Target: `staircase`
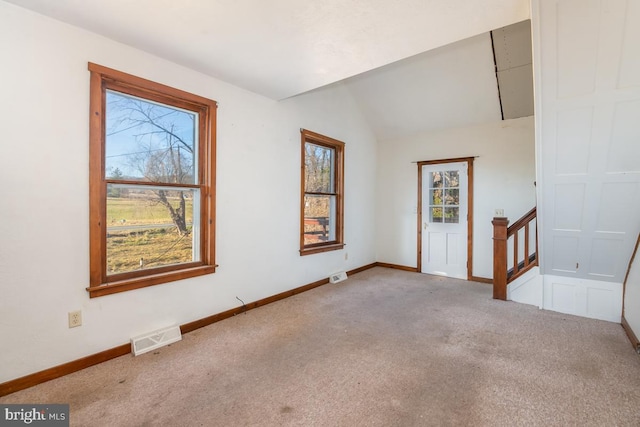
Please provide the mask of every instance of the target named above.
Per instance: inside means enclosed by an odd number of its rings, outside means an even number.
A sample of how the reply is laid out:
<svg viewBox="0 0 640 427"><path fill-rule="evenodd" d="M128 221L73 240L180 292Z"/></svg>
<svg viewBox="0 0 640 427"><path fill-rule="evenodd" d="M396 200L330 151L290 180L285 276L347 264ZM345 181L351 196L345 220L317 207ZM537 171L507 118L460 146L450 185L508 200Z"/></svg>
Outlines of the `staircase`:
<svg viewBox="0 0 640 427"><path fill-rule="evenodd" d="M533 268L538 265L536 208L535 207L510 226L508 218L500 217L495 217L492 222L494 231L493 237L494 243L493 270L493 299L507 300L507 285Z"/></svg>

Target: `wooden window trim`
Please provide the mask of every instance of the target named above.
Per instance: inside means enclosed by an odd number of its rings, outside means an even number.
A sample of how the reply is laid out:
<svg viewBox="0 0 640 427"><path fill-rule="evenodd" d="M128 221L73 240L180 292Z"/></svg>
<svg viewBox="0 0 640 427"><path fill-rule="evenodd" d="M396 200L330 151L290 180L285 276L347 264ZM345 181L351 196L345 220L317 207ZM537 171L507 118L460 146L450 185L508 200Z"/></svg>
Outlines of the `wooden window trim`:
<svg viewBox="0 0 640 427"><path fill-rule="evenodd" d="M301 194L300 217L300 256L343 249L345 245L344 240L344 148L344 142L305 129L301 129ZM329 148L334 149L336 157L335 162L335 171L336 221L335 240L324 242L305 245L304 238L305 194L315 194L305 192L305 147L307 142Z"/></svg>
<svg viewBox="0 0 640 427"><path fill-rule="evenodd" d="M89 165L90 184L90 285L87 289L91 298L208 274L215 272L215 192L216 120L217 102L209 99L89 62L88 67L90 74L90 153ZM199 115L198 164L202 166L198 168L199 174L198 184L177 186L176 187L198 188L201 192L200 226L201 230L200 261L140 271L130 272L107 276L106 263L106 185L109 181L105 176L105 102L107 89L116 91L192 111ZM145 183L135 181L135 185L145 185Z"/></svg>

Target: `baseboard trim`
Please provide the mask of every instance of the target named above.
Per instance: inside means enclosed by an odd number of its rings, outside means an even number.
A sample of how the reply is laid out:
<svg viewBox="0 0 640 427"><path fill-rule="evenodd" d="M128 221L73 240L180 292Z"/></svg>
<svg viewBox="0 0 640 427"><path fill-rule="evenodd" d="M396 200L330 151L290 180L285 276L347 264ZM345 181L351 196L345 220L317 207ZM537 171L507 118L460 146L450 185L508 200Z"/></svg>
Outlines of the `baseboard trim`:
<svg viewBox="0 0 640 427"><path fill-rule="evenodd" d="M377 262L376 261L376 266L393 269L395 269L412 272L418 272L418 270L416 267L412 267L394 264L389 263Z"/></svg>
<svg viewBox="0 0 640 427"><path fill-rule="evenodd" d="M375 262L370 264L351 270L347 271L347 274L348 276L356 274L378 266L378 264L379 263Z"/></svg>
<svg viewBox="0 0 640 427"><path fill-rule="evenodd" d="M61 377L89 367L131 353L131 345L128 343L41 371L0 384L0 397ZM263 299L185 324L180 326L182 334L184 334L234 316L241 313L312 289L329 283L329 278L325 278L294 289L277 294ZM372 263L346 272L349 276L376 267L379 263Z"/></svg>
<svg viewBox="0 0 640 427"><path fill-rule="evenodd" d="M131 349L131 344L124 344L113 348L88 356L41 371L13 380L0 384L0 397L52 380L63 376L89 367L130 353Z"/></svg>
<svg viewBox="0 0 640 427"><path fill-rule="evenodd" d="M387 268L395 269L412 272L420 272L416 267L412 267L400 265L389 263L380 262L376 262L375 265L376 266ZM482 283L493 284L493 279L475 276L469 276L468 279L470 281L478 282Z"/></svg>
<svg viewBox="0 0 640 427"><path fill-rule="evenodd" d="M636 351L639 351L640 347L640 342L628 323L624 316L622 316L621 320L621 324L633 347Z"/></svg>
<svg viewBox="0 0 640 427"><path fill-rule="evenodd" d="M180 327L183 334L187 333L205 326L218 322L246 311L278 301L329 283L329 277L315 282L277 294L236 308L185 324ZM347 271L347 275L350 276L369 269L375 267L377 263L373 263L351 270Z"/></svg>
<svg viewBox="0 0 640 427"><path fill-rule="evenodd" d="M278 301L329 283L329 277L297 288L296 288L256 301L210 316L191 322L185 324L180 326L181 332L184 334L226 319L241 313Z"/></svg>
<svg viewBox="0 0 640 427"><path fill-rule="evenodd" d="M478 282L482 283L493 284L493 279L486 278L475 276L470 276L469 279L471 281Z"/></svg>

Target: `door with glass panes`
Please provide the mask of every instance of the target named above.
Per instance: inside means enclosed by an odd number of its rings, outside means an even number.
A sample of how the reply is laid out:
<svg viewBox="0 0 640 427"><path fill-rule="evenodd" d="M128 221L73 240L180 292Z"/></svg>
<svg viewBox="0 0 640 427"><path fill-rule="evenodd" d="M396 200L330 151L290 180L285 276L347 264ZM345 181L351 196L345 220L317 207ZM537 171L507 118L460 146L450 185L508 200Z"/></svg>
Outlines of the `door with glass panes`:
<svg viewBox="0 0 640 427"><path fill-rule="evenodd" d="M467 257L468 185L467 162L431 164L422 166L422 196L421 271L425 273L467 279Z"/></svg>

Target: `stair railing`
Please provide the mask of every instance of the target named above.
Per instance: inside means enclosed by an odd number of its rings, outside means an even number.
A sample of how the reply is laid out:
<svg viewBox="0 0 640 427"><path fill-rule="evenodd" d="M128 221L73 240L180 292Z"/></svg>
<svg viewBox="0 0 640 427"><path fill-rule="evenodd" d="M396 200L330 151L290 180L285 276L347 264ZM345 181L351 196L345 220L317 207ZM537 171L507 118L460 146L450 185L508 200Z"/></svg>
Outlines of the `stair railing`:
<svg viewBox="0 0 640 427"><path fill-rule="evenodd" d="M493 299L507 300L507 285L534 267L538 265L538 257L536 215L535 207L510 226L508 218L500 217L495 217L492 222L494 229L493 238L494 242L493 283Z"/></svg>

